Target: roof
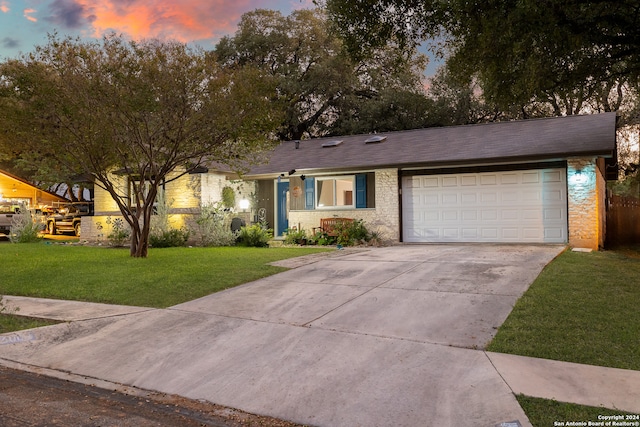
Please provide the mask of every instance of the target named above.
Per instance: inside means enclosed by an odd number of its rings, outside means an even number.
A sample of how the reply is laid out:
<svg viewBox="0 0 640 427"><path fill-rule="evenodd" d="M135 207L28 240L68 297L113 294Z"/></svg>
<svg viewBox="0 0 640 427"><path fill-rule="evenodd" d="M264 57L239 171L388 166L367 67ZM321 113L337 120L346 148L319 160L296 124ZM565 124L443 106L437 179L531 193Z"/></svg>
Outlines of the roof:
<svg viewBox="0 0 640 427"><path fill-rule="evenodd" d="M44 195L48 195L48 198L66 202L69 199L39 188L30 182L24 179L3 170L0 170L0 194L8 198L8 197L33 198L34 192L33 194L34 189Z"/></svg>
<svg viewBox="0 0 640 427"><path fill-rule="evenodd" d="M484 124L421 129L378 134L386 138L383 142L365 143L373 135L357 135L315 139L299 141L297 150L295 141L282 142L271 153L268 163L252 167L247 176L257 177L282 174L294 169L299 172L366 169L390 167L406 168L417 167L436 167L495 162L557 160L578 156L613 157L616 146L616 112L599 114L559 117ZM337 144L332 143L336 141L343 141Z"/></svg>

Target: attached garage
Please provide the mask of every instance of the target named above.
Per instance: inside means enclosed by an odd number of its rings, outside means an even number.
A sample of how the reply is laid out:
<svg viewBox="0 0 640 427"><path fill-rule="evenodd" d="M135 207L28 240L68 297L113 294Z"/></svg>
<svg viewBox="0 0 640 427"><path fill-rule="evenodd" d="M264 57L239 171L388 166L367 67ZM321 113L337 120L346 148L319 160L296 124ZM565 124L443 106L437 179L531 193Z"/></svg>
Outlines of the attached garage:
<svg viewBox="0 0 640 427"><path fill-rule="evenodd" d="M254 167L245 177L268 183L265 188L289 184L294 196L288 206L278 205L278 193L264 199L260 207L286 218L293 227L315 233L324 218L349 218L361 220L383 240L394 243L465 242L567 244L576 247L597 249L603 246L606 230L606 180L617 178L616 153L616 112L590 115L546 118L461 126L418 129L372 135L347 135L336 137L283 142L272 153L267 164ZM318 184L327 181L353 182L341 198L343 202L330 205L308 196L318 192ZM366 176L366 186L357 185L356 178ZM366 204L356 202L358 193L366 196Z"/></svg>
<svg viewBox="0 0 640 427"><path fill-rule="evenodd" d="M567 189L565 168L520 170L474 173L461 173L403 176L402 183L403 241L408 242L514 242L537 243L567 243Z"/></svg>

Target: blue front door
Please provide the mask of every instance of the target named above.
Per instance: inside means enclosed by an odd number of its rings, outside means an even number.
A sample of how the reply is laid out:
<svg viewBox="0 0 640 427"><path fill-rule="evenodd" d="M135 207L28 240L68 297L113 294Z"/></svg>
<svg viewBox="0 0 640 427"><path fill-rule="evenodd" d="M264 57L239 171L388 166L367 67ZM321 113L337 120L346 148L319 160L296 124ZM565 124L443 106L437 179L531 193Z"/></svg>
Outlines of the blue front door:
<svg viewBox="0 0 640 427"><path fill-rule="evenodd" d="M289 181L285 182L277 182L277 225L276 236L282 236L289 226L288 222L289 206Z"/></svg>

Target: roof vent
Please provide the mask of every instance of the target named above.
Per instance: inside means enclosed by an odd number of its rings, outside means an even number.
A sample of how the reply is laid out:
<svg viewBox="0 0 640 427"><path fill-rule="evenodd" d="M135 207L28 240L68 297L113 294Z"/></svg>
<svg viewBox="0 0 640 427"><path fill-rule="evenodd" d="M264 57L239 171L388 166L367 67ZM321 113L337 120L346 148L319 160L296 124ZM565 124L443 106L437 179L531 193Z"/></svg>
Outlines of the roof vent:
<svg viewBox="0 0 640 427"><path fill-rule="evenodd" d="M322 144L323 149L324 148L329 147L335 147L341 144L342 144L343 141L341 140L332 140L334 141L329 141Z"/></svg>
<svg viewBox="0 0 640 427"><path fill-rule="evenodd" d="M386 141L387 137L386 136L378 135L374 135L365 140L365 143L368 144L380 143Z"/></svg>

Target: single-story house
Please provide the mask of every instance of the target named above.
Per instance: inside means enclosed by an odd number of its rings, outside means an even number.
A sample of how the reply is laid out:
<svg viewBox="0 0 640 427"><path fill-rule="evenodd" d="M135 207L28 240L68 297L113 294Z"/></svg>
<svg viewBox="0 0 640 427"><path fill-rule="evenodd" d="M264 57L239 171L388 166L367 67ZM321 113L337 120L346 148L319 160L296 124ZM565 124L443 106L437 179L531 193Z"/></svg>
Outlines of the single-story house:
<svg viewBox="0 0 640 427"><path fill-rule="evenodd" d="M172 223L176 227L194 224L201 205L221 201L223 188L231 186L236 193L236 214L250 222L265 219L277 237L293 228L311 231L320 225L321 219L334 217L360 219L386 241L412 243L437 242L555 243L597 249L605 243L606 179L617 179L616 158L616 113L597 114L402 131L371 135L358 135L283 142L274 149L265 164L255 166L241 178L219 167L201 168L165 185L165 199L171 202ZM108 192L95 188L95 217L82 220L83 239L105 239L103 227L107 217L120 215ZM128 188L127 177L121 177L123 192Z"/></svg>
<svg viewBox="0 0 640 427"><path fill-rule="evenodd" d="M68 202L68 199L41 189L35 186L29 182L10 173L0 170L0 202L8 202L17 205L24 205L30 208L38 209L39 208L51 207L60 202Z"/></svg>
<svg viewBox="0 0 640 427"><path fill-rule="evenodd" d="M599 248L604 245L606 206L606 178L617 179L616 162L616 113L597 114L402 131L373 135L361 135L283 142L273 152L268 163L253 168L243 179L256 180L259 206L265 208L278 236L290 228L310 230L319 226L321 218L344 217L359 219L391 241L413 243L436 242L566 243L575 247Z"/></svg>

